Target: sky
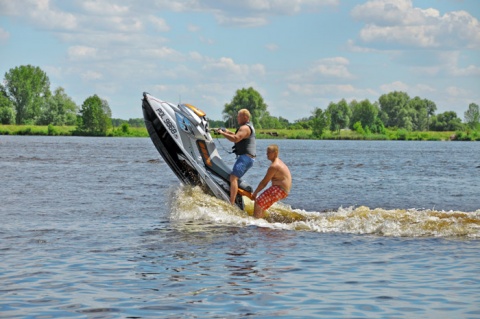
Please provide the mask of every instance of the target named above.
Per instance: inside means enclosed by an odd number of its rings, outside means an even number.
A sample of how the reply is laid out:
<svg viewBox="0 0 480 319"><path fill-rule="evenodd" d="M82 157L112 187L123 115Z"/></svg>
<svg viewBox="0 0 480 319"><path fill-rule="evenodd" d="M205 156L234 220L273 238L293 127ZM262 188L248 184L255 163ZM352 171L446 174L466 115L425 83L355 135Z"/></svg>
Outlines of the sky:
<svg viewBox="0 0 480 319"><path fill-rule="evenodd" d="M2 82L6 72L23 64L41 68L49 77L52 91L61 86L79 106L89 97L95 94L108 101L114 119L142 118L141 101L143 91L173 103L190 103L206 112L208 119L221 120L225 104L231 102L237 90L252 87L261 94L271 115L285 118L292 122L312 115L315 108L326 109L331 102L362 100L377 101L382 94L399 91L433 101L437 107L436 114L454 110L462 121L470 103L480 104L480 0L184 0L0 0L0 73Z"/></svg>

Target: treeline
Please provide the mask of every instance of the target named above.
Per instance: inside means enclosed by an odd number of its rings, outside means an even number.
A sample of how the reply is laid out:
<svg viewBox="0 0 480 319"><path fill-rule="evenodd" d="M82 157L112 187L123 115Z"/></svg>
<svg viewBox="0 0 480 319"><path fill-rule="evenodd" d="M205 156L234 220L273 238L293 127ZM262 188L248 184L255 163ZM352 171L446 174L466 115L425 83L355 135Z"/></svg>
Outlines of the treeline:
<svg viewBox="0 0 480 319"><path fill-rule="evenodd" d="M453 131L466 132L463 137L480 130L480 110L477 104L471 102L464 114L464 123L453 110L436 115L437 107L433 101L416 97L412 98L405 92L392 92L382 95L376 102L371 102L367 99L362 101L355 100L348 102L344 99L331 103L323 109L318 107L314 108L310 117L299 119L292 122L285 118L272 116L262 96L251 87L237 90L231 102L224 105L223 120L210 120L210 127L236 127L236 113L244 107L251 112L254 125L259 129L296 129L311 130L314 137L319 138L326 132L339 134L342 129L349 129L364 135L375 134L385 134L386 127L391 130L421 131ZM76 105L61 86L51 92L49 79L46 73L38 67L27 65L14 68L5 73L3 84L0 84L0 124L70 126L76 126L75 135L107 135L107 130L118 131L119 135L127 135L131 127L140 128L145 126L142 118L125 120L111 118L111 110L108 102L95 94L85 99L81 106Z"/></svg>
<svg viewBox="0 0 480 319"><path fill-rule="evenodd" d="M434 114L437 108L434 102L429 100L418 97L411 98L407 93L397 91L382 95L379 100L372 103L368 100L347 102L344 98L337 102L331 102L325 109L315 108L310 117L300 119L291 123L284 118L271 116L260 94L251 88L238 90L230 103L225 104L223 114L224 120L214 124L232 127L239 109L246 108L251 112L255 126L261 129L310 129L319 137L327 130L339 133L341 129L351 129L363 134L385 134L385 128L412 131L459 131L472 130L476 131L480 129L480 113L479 106L474 103L470 104L464 114L465 122L461 120L453 110L438 114Z"/></svg>
<svg viewBox="0 0 480 319"><path fill-rule="evenodd" d="M35 125L64 126L75 126L74 135L106 135L108 130L118 126L123 133L128 132L129 126L138 127L144 126L143 119L132 119L128 120L112 119L112 113L108 102L95 94L86 98L80 107L68 96L63 88L59 87L51 92L49 79L46 73L38 67L27 65L14 68L5 73L3 84L0 84L0 124Z"/></svg>

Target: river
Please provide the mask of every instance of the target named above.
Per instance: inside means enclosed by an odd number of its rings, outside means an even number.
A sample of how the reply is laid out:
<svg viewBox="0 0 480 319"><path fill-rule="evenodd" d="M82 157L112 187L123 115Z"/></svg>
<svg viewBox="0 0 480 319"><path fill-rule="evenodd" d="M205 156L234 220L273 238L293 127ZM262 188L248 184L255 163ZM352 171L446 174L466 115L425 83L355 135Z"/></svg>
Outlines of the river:
<svg viewBox="0 0 480 319"><path fill-rule="evenodd" d="M294 186L288 198L271 208L272 213L294 213L306 217L300 221L257 220L195 188L183 187L161 158L149 138L120 138L0 136L0 318L240 318L244 317L263 318L292 317L315 318L480 318L480 142L346 141L257 140L259 158L244 179L255 187L265 174L269 163L265 155L265 147L273 142L280 146L280 158L291 168ZM227 140L216 140L219 150L228 165L233 165L234 157L226 152L231 146Z"/></svg>

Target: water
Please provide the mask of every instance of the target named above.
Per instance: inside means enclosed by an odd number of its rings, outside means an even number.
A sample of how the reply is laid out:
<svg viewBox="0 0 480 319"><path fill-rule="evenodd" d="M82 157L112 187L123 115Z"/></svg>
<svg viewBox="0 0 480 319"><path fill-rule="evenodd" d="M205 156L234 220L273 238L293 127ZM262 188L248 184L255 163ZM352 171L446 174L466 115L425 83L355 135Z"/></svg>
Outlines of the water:
<svg viewBox="0 0 480 319"><path fill-rule="evenodd" d="M343 141L275 141L280 147L280 156L291 168L295 183L290 196L271 210L272 216L296 213L306 218L301 221L287 222L256 220L197 189L183 188L148 139L0 136L0 318L232 318L247 317L262 318L291 317L316 318L480 318L480 196L480 143L442 142L365 142ZM258 145L259 158L245 179L256 187L269 165L263 151L271 141L259 140ZM218 147L229 166L235 159L223 151L232 145L221 139Z"/></svg>

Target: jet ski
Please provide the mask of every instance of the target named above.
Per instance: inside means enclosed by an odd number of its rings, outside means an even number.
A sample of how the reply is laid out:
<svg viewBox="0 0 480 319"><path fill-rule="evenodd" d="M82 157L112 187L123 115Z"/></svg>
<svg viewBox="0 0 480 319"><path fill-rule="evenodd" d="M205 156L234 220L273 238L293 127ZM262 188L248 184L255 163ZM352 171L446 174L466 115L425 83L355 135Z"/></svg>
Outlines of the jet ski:
<svg viewBox="0 0 480 319"><path fill-rule="evenodd" d="M227 166L220 156L210 133L212 131L209 127L205 112L189 104L181 104L175 105L152 96L144 91L142 102L143 115L147 130L154 145L164 160L183 184L195 186L199 186L207 193L230 203L230 185L229 178L232 169ZM245 206L243 195L251 199L253 190L251 186L243 180L238 180L238 191L235 202L240 209L244 210Z"/></svg>

